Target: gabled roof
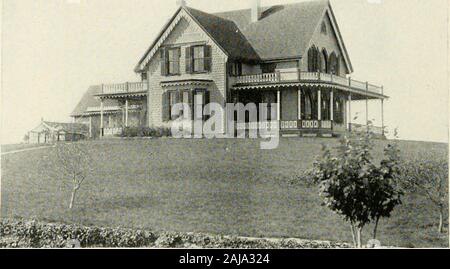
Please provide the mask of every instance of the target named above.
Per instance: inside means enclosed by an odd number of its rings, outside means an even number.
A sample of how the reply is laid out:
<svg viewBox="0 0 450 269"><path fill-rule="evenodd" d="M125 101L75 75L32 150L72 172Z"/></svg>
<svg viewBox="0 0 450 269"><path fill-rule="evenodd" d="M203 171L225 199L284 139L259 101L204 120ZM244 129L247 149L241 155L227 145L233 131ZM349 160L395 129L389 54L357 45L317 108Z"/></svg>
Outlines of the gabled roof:
<svg viewBox="0 0 450 269"><path fill-rule="evenodd" d="M250 60L248 61L260 60L260 58L254 49L235 23L232 21L221 17L188 7L186 9L195 19L209 34L225 51L231 59L240 60Z"/></svg>
<svg viewBox="0 0 450 269"><path fill-rule="evenodd" d="M98 86L93 86L89 87L78 104L77 105L71 114L72 117L78 116L82 116L86 111L87 113L87 109L91 107L100 107L100 103L101 103L99 99L94 96L98 94L102 93L101 86L97 85ZM105 99L104 102L104 106L108 107L111 106L117 106L119 105L117 100L111 99Z"/></svg>
<svg viewBox="0 0 450 269"><path fill-rule="evenodd" d="M54 130L66 132L71 133L85 133L89 131L89 127L87 124L77 123L69 123L53 122L43 121L43 124L48 127L49 127Z"/></svg>
<svg viewBox="0 0 450 269"><path fill-rule="evenodd" d="M176 13L166 25L158 37L140 60L135 70L139 73L141 65L166 30L181 10L185 10L224 51L230 58L251 61L264 61L297 58L303 57L306 52L315 31L320 24L326 11L330 10L329 15L346 63L349 70L353 70L330 4L328 0L319 0L317 1L303 2L262 8L261 18L256 22L251 22L251 9L245 9L211 14L188 7L180 7Z"/></svg>
<svg viewBox="0 0 450 269"><path fill-rule="evenodd" d="M215 15L235 22L241 30L260 57L265 60L301 57L306 50L318 24L320 23L325 10L328 6L328 1L313 1L311 2L304 2L292 4L274 6L267 8L263 8L260 20L254 23L251 22L251 10L247 9L220 13L216 13Z"/></svg>

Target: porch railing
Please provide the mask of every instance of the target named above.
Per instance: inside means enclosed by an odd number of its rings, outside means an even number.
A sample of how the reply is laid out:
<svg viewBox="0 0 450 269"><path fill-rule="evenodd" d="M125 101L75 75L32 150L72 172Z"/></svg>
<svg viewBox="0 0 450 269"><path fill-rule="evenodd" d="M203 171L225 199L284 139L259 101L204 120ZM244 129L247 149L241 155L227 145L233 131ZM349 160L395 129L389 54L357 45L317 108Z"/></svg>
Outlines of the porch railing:
<svg viewBox="0 0 450 269"><path fill-rule="evenodd" d="M306 72L298 70L296 71L281 71L281 70L274 73L266 73L249 75L237 76L235 78L235 83L238 84L266 83L289 82L322 82L333 83L342 86L354 88L360 90L378 94L383 94L383 87L368 83L336 75L326 73L316 72Z"/></svg>
<svg viewBox="0 0 450 269"><path fill-rule="evenodd" d="M127 83L111 84L101 84L102 94L113 94L130 93L143 92L147 90L147 82L125 82Z"/></svg>

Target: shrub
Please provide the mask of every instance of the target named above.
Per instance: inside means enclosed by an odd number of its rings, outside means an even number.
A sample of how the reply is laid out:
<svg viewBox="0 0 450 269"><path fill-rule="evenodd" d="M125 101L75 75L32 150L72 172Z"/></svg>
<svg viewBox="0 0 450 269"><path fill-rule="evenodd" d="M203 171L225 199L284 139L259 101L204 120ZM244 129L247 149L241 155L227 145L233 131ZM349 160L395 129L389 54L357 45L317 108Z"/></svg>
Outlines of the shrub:
<svg viewBox="0 0 450 269"><path fill-rule="evenodd" d="M349 248L350 245L343 243L294 239L289 239L273 240L254 238L246 238L231 236L212 235L197 233L184 233L168 232L154 233L149 231L118 228L85 227L85 226L62 224L51 224L40 222L33 220L28 221L20 220L2 219L0 223L0 247L19 248L67 248L74 239L80 242L80 246L85 248L94 247L105 247L110 248L115 247L132 248L145 247L168 248L184 248L188 247L205 248L298 248Z"/></svg>
<svg viewBox="0 0 450 269"><path fill-rule="evenodd" d="M323 199L323 204L333 211L342 216L350 225L355 246L361 247L361 233L364 226L373 221L375 225L373 235L375 239L379 220L383 217L389 217L394 208L401 203L402 192L397 183L399 176L399 152L395 144L386 146L384 157L380 165L376 165L372 159L371 152L373 148L371 133L367 133L361 137L351 140L345 137L342 139L335 155L327 148L323 146L323 155L314 163L313 174L313 181L318 184L320 195Z"/></svg>
<svg viewBox="0 0 450 269"><path fill-rule="evenodd" d="M170 128L162 127L153 128L147 127L128 127L124 128L120 136L123 137L131 138L136 137L153 137L157 138L164 137L169 137L171 136L171 132Z"/></svg>
<svg viewBox="0 0 450 269"><path fill-rule="evenodd" d="M401 183L404 189L412 193L416 193L424 197L433 204L439 214L438 227L439 233L443 233L443 229L446 209L448 202L448 160L440 158L436 158L432 153L424 153L419 157L404 161L401 166L401 171L402 179Z"/></svg>

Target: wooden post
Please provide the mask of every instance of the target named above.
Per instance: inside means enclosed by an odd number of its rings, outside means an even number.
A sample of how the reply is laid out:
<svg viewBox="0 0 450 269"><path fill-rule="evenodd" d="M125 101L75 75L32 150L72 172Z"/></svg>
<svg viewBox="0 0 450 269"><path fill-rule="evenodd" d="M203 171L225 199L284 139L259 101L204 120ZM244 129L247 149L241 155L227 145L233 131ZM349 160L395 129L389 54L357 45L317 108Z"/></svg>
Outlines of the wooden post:
<svg viewBox="0 0 450 269"><path fill-rule="evenodd" d="M299 85L298 94L298 120L301 120L301 108L302 110L301 104L301 100L302 96L301 95L301 90Z"/></svg>
<svg viewBox="0 0 450 269"><path fill-rule="evenodd" d="M279 88L277 91L277 121L280 121L281 119L281 94Z"/></svg>
<svg viewBox="0 0 450 269"><path fill-rule="evenodd" d="M348 128L350 132L351 130L352 119L351 110L351 105L352 99L351 92L348 97L348 102L349 106L348 111Z"/></svg>
<svg viewBox="0 0 450 269"><path fill-rule="evenodd" d="M330 120L333 121L334 121L334 93L332 87L330 90Z"/></svg>
<svg viewBox="0 0 450 269"><path fill-rule="evenodd" d="M92 132L92 115L90 115L89 118L89 136L91 139L93 135Z"/></svg>
<svg viewBox="0 0 450 269"><path fill-rule="evenodd" d="M125 127L128 127L128 99L126 99L125 104Z"/></svg>
<svg viewBox="0 0 450 269"><path fill-rule="evenodd" d="M102 137L104 133L104 108L103 99L101 99L100 110L100 137Z"/></svg>
<svg viewBox="0 0 450 269"><path fill-rule="evenodd" d="M320 122L321 118L321 89L319 88L317 93L318 95L317 102L318 100L318 119Z"/></svg>

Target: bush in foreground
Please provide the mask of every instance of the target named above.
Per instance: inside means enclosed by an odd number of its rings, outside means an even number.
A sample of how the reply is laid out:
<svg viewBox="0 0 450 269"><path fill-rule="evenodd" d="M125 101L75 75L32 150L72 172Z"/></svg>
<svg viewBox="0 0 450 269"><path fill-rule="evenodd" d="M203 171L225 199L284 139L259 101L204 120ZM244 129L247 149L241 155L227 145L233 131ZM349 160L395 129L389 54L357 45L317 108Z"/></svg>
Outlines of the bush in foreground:
<svg viewBox="0 0 450 269"><path fill-rule="evenodd" d="M68 248L74 239L80 242L81 247L88 248L102 247L109 248L117 247L128 248L138 248L142 247L155 248L256 248L289 249L312 248L350 248L350 244L344 243L322 241L291 239L258 239L229 236L212 235L196 233L186 233L166 232L156 233L145 230L137 230L118 228L85 227L85 226L61 224L51 224L40 222L34 220L28 221L20 220L2 219L0 223L0 247L17 248Z"/></svg>

